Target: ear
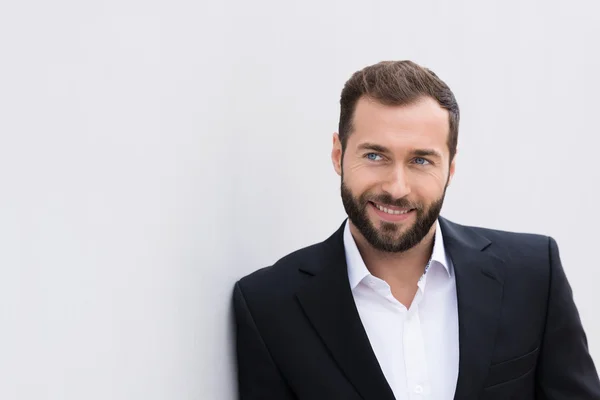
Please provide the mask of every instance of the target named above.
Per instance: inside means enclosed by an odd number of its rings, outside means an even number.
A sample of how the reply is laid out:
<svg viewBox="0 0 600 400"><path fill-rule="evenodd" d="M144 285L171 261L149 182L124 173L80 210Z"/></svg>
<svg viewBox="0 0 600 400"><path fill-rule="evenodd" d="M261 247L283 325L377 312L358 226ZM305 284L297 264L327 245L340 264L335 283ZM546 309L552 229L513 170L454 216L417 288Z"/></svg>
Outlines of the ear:
<svg viewBox="0 0 600 400"><path fill-rule="evenodd" d="M333 164L334 169L338 175L342 176L342 148L338 133L333 133L333 143L331 155L331 159Z"/></svg>
<svg viewBox="0 0 600 400"><path fill-rule="evenodd" d="M447 186L449 186L453 178L455 172L456 166L456 160L458 152L454 155L454 156L451 162L449 170L449 174Z"/></svg>

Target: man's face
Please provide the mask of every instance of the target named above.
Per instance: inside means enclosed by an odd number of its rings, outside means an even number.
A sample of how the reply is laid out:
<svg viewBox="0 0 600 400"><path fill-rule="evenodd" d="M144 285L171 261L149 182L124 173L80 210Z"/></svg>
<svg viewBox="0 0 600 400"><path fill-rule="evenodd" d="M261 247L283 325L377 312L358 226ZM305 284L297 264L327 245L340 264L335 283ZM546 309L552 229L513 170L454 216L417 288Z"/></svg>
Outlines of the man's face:
<svg viewBox="0 0 600 400"><path fill-rule="evenodd" d="M342 178L341 192L343 204L351 222L374 248L387 252L403 252L420 243L431 229L441 210L447 185L454 173L455 162L450 163L447 141L449 132L448 112L439 106L435 100L427 97L409 106L387 106L370 99L362 97L357 103L353 119L353 130L348 139L345 151L342 153L339 137L335 133L332 154L333 166Z"/></svg>

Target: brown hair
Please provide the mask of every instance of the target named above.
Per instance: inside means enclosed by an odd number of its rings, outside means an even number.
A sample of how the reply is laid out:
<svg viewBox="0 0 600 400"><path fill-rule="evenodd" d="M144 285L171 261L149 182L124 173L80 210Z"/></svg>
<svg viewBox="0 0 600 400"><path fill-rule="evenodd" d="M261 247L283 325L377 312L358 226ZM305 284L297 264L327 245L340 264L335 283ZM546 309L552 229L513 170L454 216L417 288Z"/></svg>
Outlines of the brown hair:
<svg viewBox="0 0 600 400"><path fill-rule="evenodd" d="M348 138L352 131L352 120L356 104L361 97L365 96L375 100L385 105L394 105L398 106L411 104L423 97L430 97L437 101L440 106L449 111L449 125L448 146L451 160L453 159L457 148L459 119L459 108L453 93L448 86L431 71L411 61L382 61L354 73L346 83L341 93L340 106L339 135L343 151L346 146Z"/></svg>

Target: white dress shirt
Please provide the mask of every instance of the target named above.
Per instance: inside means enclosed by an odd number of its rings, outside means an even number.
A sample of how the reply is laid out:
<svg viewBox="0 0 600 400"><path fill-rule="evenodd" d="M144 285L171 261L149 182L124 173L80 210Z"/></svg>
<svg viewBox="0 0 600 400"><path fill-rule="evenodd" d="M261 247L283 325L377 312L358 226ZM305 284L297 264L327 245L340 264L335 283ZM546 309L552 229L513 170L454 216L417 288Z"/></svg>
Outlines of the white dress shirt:
<svg viewBox="0 0 600 400"><path fill-rule="evenodd" d="M451 260L446 255L440 224L436 221L436 231L433 252L429 267L418 283L418 290L409 309L393 297L389 285L384 281L370 274L361 256L347 222L344 233L344 241L349 280L354 298L361 320L382 370L397 400L409 399L414 400L453 400L458 376L459 354L458 317L455 276Z"/></svg>

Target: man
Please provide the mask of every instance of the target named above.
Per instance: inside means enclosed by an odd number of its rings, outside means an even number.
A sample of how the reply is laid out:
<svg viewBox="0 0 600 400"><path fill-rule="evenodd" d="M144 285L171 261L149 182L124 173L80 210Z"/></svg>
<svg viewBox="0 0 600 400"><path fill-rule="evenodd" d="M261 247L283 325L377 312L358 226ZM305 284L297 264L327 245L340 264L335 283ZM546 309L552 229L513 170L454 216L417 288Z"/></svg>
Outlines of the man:
<svg viewBox="0 0 600 400"><path fill-rule="evenodd" d="M587 347L587 341L560 259L556 242L552 238L458 225L439 216L447 188L454 174L460 111L452 91L434 73L410 61L377 63L354 74L342 90L339 132L333 136L332 163L341 180L341 196L348 218L328 240L285 256L274 265L242 278L233 289L236 322L239 390L241 400L292 399L312 400L477 399L600 400L600 382Z"/></svg>

